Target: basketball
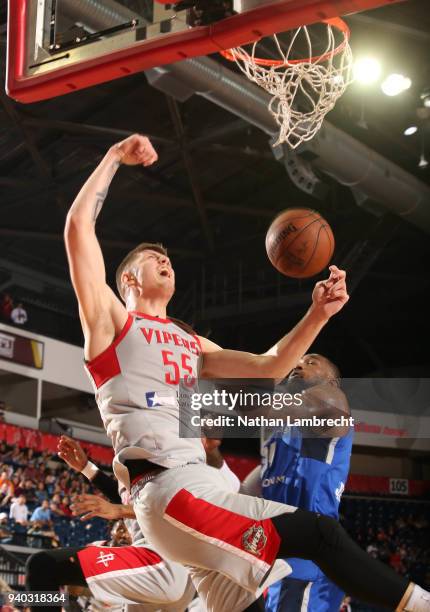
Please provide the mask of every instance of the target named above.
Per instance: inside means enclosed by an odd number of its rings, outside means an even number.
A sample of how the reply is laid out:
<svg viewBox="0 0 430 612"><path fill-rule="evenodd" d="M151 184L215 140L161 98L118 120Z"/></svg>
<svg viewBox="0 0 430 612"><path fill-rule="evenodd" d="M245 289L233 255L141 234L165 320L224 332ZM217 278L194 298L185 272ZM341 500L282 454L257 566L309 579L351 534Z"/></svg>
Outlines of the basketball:
<svg viewBox="0 0 430 612"><path fill-rule="evenodd" d="M320 273L329 263L333 255L335 244L333 233L327 221L316 211L305 208L291 208L283 211L272 222L267 232L265 242L267 254L271 263L278 271L287 276L295 278L308 278Z"/></svg>

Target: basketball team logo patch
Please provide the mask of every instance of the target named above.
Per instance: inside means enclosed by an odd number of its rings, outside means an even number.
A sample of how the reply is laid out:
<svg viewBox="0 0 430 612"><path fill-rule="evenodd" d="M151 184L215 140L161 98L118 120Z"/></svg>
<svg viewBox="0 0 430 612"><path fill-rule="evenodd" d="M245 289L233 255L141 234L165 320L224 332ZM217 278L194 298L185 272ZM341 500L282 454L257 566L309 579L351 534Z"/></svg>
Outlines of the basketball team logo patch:
<svg viewBox="0 0 430 612"><path fill-rule="evenodd" d="M105 566L103 567L108 567L111 561L113 561L116 557L114 553L110 552L106 553L103 551L101 551L96 561L97 564L102 564Z"/></svg>
<svg viewBox="0 0 430 612"><path fill-rule="evenodd" d="M248 552L259 557L267 542L267 537L264 530L262 526L256 525L252 525L243 535L242 540L243 548Z"/></svg>

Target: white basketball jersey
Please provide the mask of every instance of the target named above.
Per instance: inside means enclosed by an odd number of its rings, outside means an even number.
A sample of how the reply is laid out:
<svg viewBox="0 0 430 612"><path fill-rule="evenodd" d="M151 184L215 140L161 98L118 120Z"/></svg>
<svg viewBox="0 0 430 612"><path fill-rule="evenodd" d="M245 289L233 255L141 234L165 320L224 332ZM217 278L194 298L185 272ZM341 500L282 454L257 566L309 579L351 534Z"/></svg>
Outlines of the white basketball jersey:
<svg viewBox="0 0 430 612"><path fill-rule="evenodd" d="M130 314L123 330L110 346L94 359L86 364L86 369L94 388L96 399L106 431L111 440L115 453L113 466L116 476L128 489L130 485L128 472L124 465L124 460L143 458L165 467L177 467L189 463L206 462L206 457L200 438L179 438L179 408L178 399L179 387L193 389L201 364L201 349L198 337L187 333L171 320L134 312Z"/></svg>

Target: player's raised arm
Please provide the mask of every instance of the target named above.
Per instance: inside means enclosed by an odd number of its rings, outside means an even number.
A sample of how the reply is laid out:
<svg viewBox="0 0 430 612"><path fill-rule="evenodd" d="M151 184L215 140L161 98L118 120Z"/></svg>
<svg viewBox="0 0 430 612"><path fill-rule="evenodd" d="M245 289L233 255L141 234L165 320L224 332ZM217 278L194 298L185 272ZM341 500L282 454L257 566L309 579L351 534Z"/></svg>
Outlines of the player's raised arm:
<svg viewBox="0 0 430 612"><path fill-rule="evenodd" d="M126 320L126 311L107 284L104 262L100 246L96 236L95 224L105 201L110 184L120 164L133 165L141 164L147 166L156 161L157 155L147 137L136 134L110 148L105 156L81 189L68 213L65 228L65 241L72 282L78 299L80 315L86 340L86 356L91 359L104 348L102 339L96 340L94 347L88 349L88 344L94 344L93 332L101 329L110 342Z"/></svg>
<svg viewBox="0 0 430 612"><path fill-rule="evenodd" d="M346 273L331 265L329 280L317 282L312 295L312 305L300 322L274 346L262 355L238 351L223 349L205 338L201 338L203 357L202 376L208 378L264 378L283 379L295 366L300 359L308 350L324 326L333 315L340 311L349 299L346 287Z"/></svg>

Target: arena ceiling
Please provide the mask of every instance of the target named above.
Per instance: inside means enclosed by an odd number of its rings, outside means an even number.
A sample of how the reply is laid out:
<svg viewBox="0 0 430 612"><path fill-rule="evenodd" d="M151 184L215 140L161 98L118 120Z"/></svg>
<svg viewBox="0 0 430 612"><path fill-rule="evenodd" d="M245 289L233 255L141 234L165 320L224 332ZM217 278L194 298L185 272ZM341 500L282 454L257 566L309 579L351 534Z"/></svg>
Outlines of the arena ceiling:
<svg viewBox="0 0 430 612"><path fill-rule="evenodd" d="M80 187L110 145L136 131L150 135L159 153L159 163L151 169L122 168L114 181L98 225L110 281L122 256L141 241L160 241L169 248L177 273L178 289L171 313L195 324L197 329L223 345L257 351L264 350L295 323L309 302L313 282L281 278L269 265L264 249L264 235L272 217L284 208L301 204L319 210L332 225L337 243L334 263L347 268L351 281L351 300L344 312L323 333L314 348L338 362L344 374L352 376L377 371L390 376L400 372L423 375L430 360L423 338L430 330L428 319L430 238L425 231L390 213L376 215L358 205L350 189L321 174L325 194L318 199L298 189L289 178L282 163L275 160L267 135L225 110L196 95L181 104L149 85L143 73L48 101L26 105L15 103L4 94L6 31L6 6L0 7L2 84L0 88L0 291L8 291L27 304L31 320L41 332L81 343L75 300L70 288L62 238L65 214ZM355 54L375 50L387 71L406 73L412 79L411 89L396 98L385 97L376 86L367 88L352 87L329 116L330 122L428 184L430 175L428 167L419 167L420 155L430 161L429 120L421 119L419 132L410 138L402 135L406 126L417 123L417 109L423 106L422 94L430 90L430 17L427 0L412 0L348 18Z"/></svg>

